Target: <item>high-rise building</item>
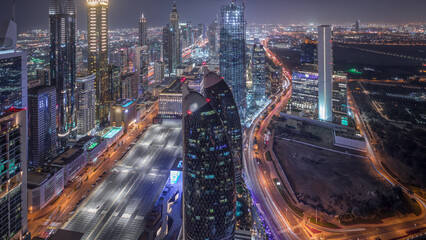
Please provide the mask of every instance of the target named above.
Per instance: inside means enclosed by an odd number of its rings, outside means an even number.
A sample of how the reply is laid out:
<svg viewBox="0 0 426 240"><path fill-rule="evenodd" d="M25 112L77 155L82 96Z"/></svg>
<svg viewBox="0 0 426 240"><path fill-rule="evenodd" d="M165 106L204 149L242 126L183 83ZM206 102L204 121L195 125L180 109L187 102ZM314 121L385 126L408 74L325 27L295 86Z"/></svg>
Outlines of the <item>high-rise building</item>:
<svg viewBox="0 0 426 240"><path fill-rule="evenodd" d="M36 77L39 82L40 85L51 85L50 70L48 69L37 69L36 72Z"/></svg>
<svg viewBox="0 0 426 240"><path fill-rule="evenodd" d="M354 31L358 32L360 28L360 20L356 20L356 21L354 25Z"/></svg>
<svg viewBox="0 0 426 240"><path fill-rule="evenodd" d="M253 88L253 100L258 103L266 100L266 79L265 66L266 60L265 55L265 51L262 44L256 42L253 46L252 51L251 58L252 56L251 63L252 76Z"/></svg>
<svg viewBox="0 0 426 240"><path fill-rule="evenodd" d="M242 130L240 117L238 111L238 109L231 90L224 80L220 76L213 72L210 72L204 76L204 95L213 106L222 120L225 127L233 156L236 180L237 184L241 183L242 165Z"/></svg>
<svg viewBox="0 0 426 240"><path fill-rule="evenodd" d="M108 115L109 113L107 101L108 97L108 23L108 6L109 0L87 0L88 6L88 69L90 74L96 74L96 79L95 83L97 107L96 116L101 125L105 125L108 121Z"/></svg>
<svg viewBox="0 0 426 240"><path fill-rule="evenodd" d="M175 3L170 14L170 22L167 26L163 28L163 60L167 65L170 74L175 74L177 68L181 65L182 61L182 52L180 35L179 20L179 14L176 7Z"/></svg>
<svg viewBox="0 0 426 240"><path fill-rule="evenodd" d="M244 116L245 107L246 105L245 92L246 56L246 51L245 33L246 23L244 17L244 5L237 4L235 0L232 0L232 3L221 7L220 38L220 73L232 90L236 103L239 108L240 116Z"/></svg>
<svg viewBox="0 0 426 240"><path fill-rule="evenodd" d="M339 124L348 126L347 125L349 124L348 119L347 95L347 78L346 74L342 73L338 73L333 75L333 122Z"/></svg>
<svg viewBox="0 0 426 240"><path fill-rule="evenodd" d="M57 153L57 144L56 121L57 117L56 106L56 90L55 86L39 86L29 90L28 94L29 110L29 165L32 167L37 167L42 165L55 158Z"/></svg>
<svg viewBox="0 0 426 240"><path fill-rule="evenodd" d="M148 35L147 28L147 24L146 17L145 19L143 12L139 22L139 46L144 46L148 45L147 37Z"/></svg>
<svg viewBox="0 0 426 240"><path fill-rule="evenodd" d="M14 1L12 1L12 17L4 30L0 24L0 135L0 214L0 238L8 240L11 239L20 239L29 238L27 220L27 188L28 136L27 123L28 115L25 109L27 106L27 58L26 53L16 51L17 33L17 26L15 22Z"/></svg>
<svg viewBox="0 0 426 240"><path fill-rule="evenodd" d="M76 99L77 121L78 125L77 134L80 135L84 135L88 134L91 130L95 128L95 123L96 117L95 119L96 107L96 94L94 89L95 81L96 76L93 74L89 75L85 74L77 76L77 94Z"/></svg>
<svg viewBox="0 0 426 240"><path fill-rule="evenodd" d="M323 25L318 27L318 70L319 74L318 97L318 111L319 119L323 121L332 122L332 76L333 70L332 47L332 30L330 25Z"/></svg>
<svg viewBox="0 0 426 240"><path fill-rule="evenodd" d="M301 64L316 64L317 62L317 44L316 42L306 38L302 44L301 45L301 56L300 60Z"/></svg>
<svg viewBox="0 0 426 240"><path fill-rule="evenodd" d="M158 83L162 83L164 79L164 63L160 61L155 61L154 64L154 81L156 81Z"/></svg>
<svg viewBox="0 0 426 240"><path fill-rule="evenodd" d="M219 49L218 32L218 23L216 19L209 25L208 29L208 33L209 51L209 57L212 58L217 58Z"/></svg>
<svg viewBox="0 0 426 240"><path fill-rule="evenodd" d="M113 102L118 100L120 95L120 76L121 68L118 66L111 64L110 63L108 70L108 84L109 82L108 91L109 92L108 101Z"/></svg>
<svg viewBox="0 0 426 240"><path fill-rule="evenodd" d="M183 90L183 105L182 109L183 117L183 135L184 140L183 149L184 162L183 175L183 233L185 239L234 239L236 216L236 195L235 172L231 143L227 135L223 121L218 113L216 108L207 99L197 92L190 90L185 86Z"/></svg>
<svg viewBox="0 0 426 240"><path fill-rule="evenodd" d="M58 109L57 119L57 131L60 151L64 150L67 144L68 138L74 138L77 125L75 111L75 90L76 68L76 8L73 0L51 0L49 8L50 30L50 70L51 84L56 86L56 93Z"/></svg>
<svg viewBox="0 0 426 240"><path fill-rule="evenodd" d="M316 72L298 71L294 71L292 75L292 85L291 110L292 113L297 113L302 116L310 118L316 119L318 115L318 73Z"/></svg>

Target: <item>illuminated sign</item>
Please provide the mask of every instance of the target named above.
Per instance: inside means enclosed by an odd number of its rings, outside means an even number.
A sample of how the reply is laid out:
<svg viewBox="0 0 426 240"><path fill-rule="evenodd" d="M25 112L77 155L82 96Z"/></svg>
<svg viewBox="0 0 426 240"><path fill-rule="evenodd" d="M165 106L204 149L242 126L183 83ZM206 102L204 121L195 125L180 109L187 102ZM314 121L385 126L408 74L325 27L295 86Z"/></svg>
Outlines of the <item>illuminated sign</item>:
<svg viewBox="0 0 426 240"><path fill-rule="evenodd" d="M180 171L171 171L170 174L170 184L175 184L178 182L180 175L181 177L182 172Z"/></svg>

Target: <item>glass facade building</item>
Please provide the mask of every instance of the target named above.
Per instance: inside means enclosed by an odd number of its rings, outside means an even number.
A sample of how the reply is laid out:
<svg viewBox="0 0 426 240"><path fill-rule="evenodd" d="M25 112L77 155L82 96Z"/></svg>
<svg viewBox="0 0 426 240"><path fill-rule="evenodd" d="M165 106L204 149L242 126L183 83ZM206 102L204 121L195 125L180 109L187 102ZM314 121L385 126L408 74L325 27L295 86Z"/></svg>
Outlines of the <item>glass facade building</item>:
<svg viewBox="0 0 426 240"><path fill-rule="evenodd" d="M231 4L221 6L220 37L220 46L219 53L220 73L232 90L236 103L239 108L240 115L243 116L244 114L246 104L245 95L245 91L246 85L245 81L246 67L246 46L245 35L246 23L244 17L244 5L239 5L233 0Z"/></svg>
<svg viewBox="0 0 426 240"><path fill-rule="evenodd" d="M209 239L234 239L236 216L236 189L234 164L231 143L228 139L225 126L215 107L204 97L200 94L194 91L190 91L184 85L183 94L183 133L184 141L183 152L184 156L183 179L183 223L184 239L190 240Z"/></svg>
<svg viewBox="0 0 426 240"><path fill-rule="evenodd" d="M204 95L216 110L222 120L225 127L229 142L230 142L235 168L236 180L237 184L241 183L242 165L242 131L241 122L237 107L232 92L227 84L220 76L213 72L209 72L204 78Z"/></svg>
<svg viewBox="0 0 426 240"><path fill-rule="evenodd" d="M139 22L139 46L143 46L148 45L147 38L148 34L147 29L147 24L146 17L145 19L143 12Z"/></svg>
<svg viewBox="0 0 426 240"><path fill-rule="evenodd" d="M29 163L31 167L36 167L41 165L54 158L57 152L57 144L56 121L57 117L56 112L56 90L54 86L38 86L29 90L28 98L29 100Z"/></svg>
<svg viewBox="0 0 426 240"><path fill-rule="evenodd" d="M291 109L292 113L297 112L302 112L307 115L307 117L311 116L312 118L316 118L317 114L318 102L318 73L310 72L299 72L295 71L292 75L292 88Z"/></svg>
<svg viewBox="0 0 426 240"><path fill-rule="evenodd" d="M325 121L332 122L332 76L333 72L332 45L332 30L330 25L323 25L318 27L318 71L319 75L318 94L318 115L320 120Z"/></svg>
<svg viewBox="0 0 426 240"><path fill-rule="evenodd" d="M76 10L74 0L51 0L49 9L50 29L50 68L51 84L56 87L57 104L58 114L57 129L60 145L61 151L66 147L68 139L75 137L75 131L77 127L75 109L75 91L76 69Z"/></svg>
<svg viewBox="0 0 426 240"><path fill-rule="evenodd" d="M252 60L251 62L252 78L253 98L254 102L258 102L265 101L266 99L266 85L265 62L265 51L262 44L257 43L253 45L252 52Z"/></svg>

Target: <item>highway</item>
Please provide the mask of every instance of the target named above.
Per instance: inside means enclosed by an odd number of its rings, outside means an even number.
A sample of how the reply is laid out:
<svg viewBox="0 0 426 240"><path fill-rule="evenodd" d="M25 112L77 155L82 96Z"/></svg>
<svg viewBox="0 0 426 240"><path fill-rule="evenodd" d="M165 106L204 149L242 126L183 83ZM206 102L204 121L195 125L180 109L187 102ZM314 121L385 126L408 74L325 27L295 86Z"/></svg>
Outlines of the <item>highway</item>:
<svg viewBox="0 0 426 240"><path fill-rule="evenodd" d="M176 158L181 156L182 137L181 126L181 122L168 123L167 121L161 125L154 125L150 127L144 136L132 147L123 160L119 162L115 168L111 170L106 180L100 185L96 189L78 209L73 216L65 225L64 229L69 230L76 231L84 233L83 239L137 239L143 231L146 223L145 218L151 210L161 193L168 177L170 169Z"/></svg>
<svg viewBox="0 0 426 240"><path fill-rule="evenodd" d="M112 147L108 149L102 156L98 157L98 162L100 162L96 167L89 165L85 167L80 174L83 178L88 180L83 181L81 186L79 188L77 182L66 185L62 193L51 203L41 210L28 214L28 222L29 230L32 234L32 236L37 236L45 238L52 234L55 230L60 228L67 220L70 216L70 212L71 212L80 205L76 204L81 200L83 196L87 195L93 190L92 185L101 183L108 175L102 173L111 170L119 159L121 159L128 150L127 149L134 140L138 138L144 129L146 129L158 113L158 102L151 106L149 112L139 124L133 125L127 134L126 134L119 140L122 144L116 150Z"/></svg>

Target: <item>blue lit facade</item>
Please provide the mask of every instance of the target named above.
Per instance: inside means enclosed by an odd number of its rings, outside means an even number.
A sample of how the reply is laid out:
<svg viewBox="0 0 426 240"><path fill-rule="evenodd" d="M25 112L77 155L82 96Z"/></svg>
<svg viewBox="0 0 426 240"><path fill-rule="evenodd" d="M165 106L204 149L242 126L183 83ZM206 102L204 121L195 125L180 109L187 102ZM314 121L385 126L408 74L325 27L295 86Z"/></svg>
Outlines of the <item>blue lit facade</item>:
<svg viewBox="0 0 426 240"><path fill-rule="evenodd" d="M50 73L52 80L52 85L56 86L58 111L58 119L57 123L60 148L62 151L66 146L68 139L76 136L77 120L75 112L75 94L76 72L76 8L73 0L51 0L49 9L50 29Z"/></svg>
<svg viewBox="0 0 426 240"><path fill-rule="evenodd" d="M211 239L234 239L236 218L236 194L235 173L233 157L232 151L223 122L213 105L209 103L207 99L195 91L189 91L187 88L183 90L183 132L184 140L183 153L184 157L183 180L183 214L184 221L183 225L184 235L184 239L190 240Z"/></svg>
<svg viewBox="0 0 426 240"><path fill-rule="evenodd" d="M246 23L244 17L244 5L239 5L233 0L231 4L221 6L220 38L220 55L219 59L220 63L220 73L232 90L236 103L239 108L240 115L244 115L246 104L245 95L246 83L245 79L246 69L246 48L245 33Z"/></svg>

